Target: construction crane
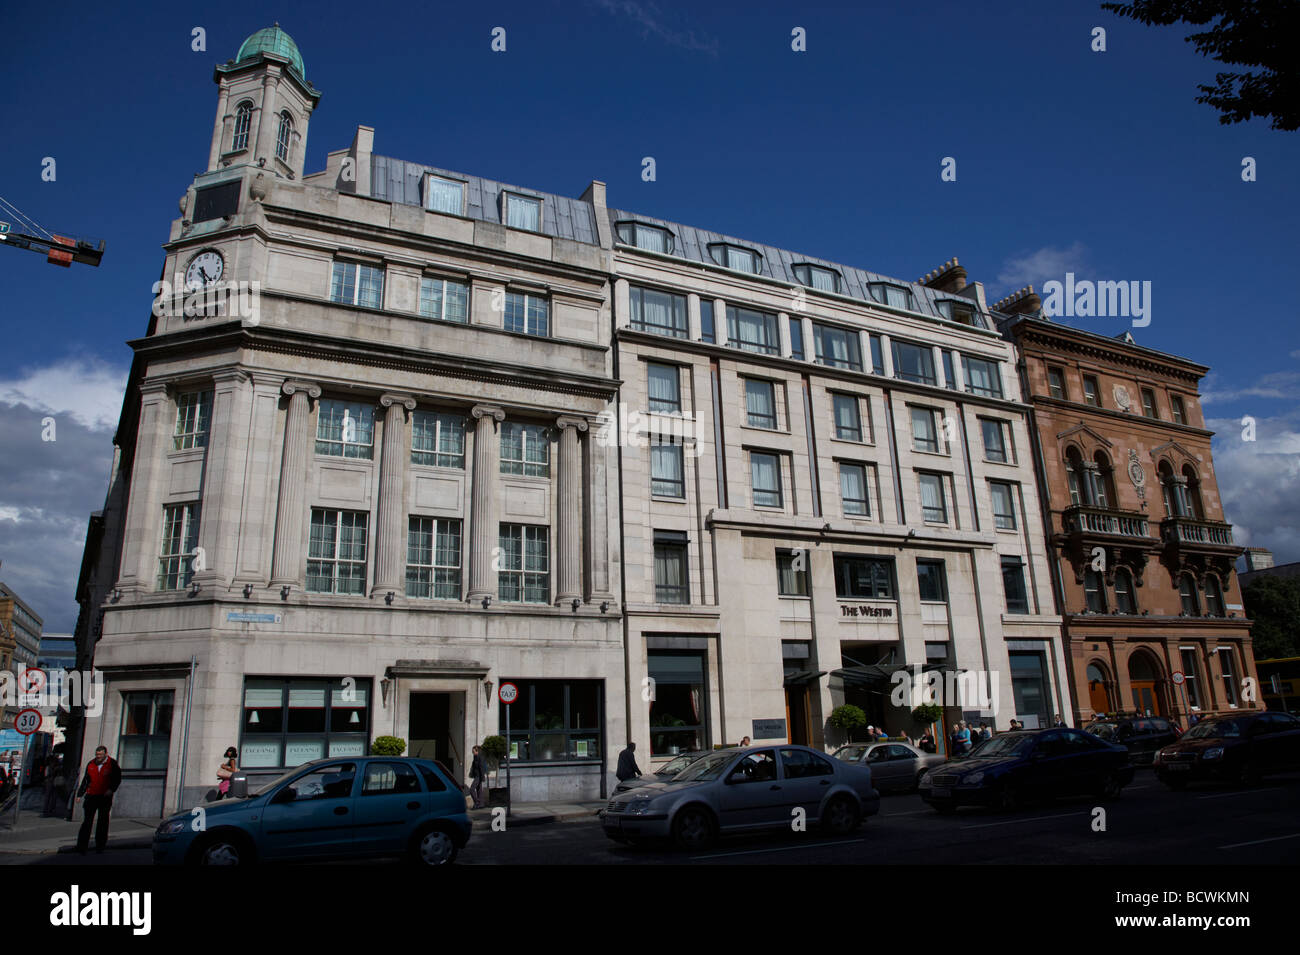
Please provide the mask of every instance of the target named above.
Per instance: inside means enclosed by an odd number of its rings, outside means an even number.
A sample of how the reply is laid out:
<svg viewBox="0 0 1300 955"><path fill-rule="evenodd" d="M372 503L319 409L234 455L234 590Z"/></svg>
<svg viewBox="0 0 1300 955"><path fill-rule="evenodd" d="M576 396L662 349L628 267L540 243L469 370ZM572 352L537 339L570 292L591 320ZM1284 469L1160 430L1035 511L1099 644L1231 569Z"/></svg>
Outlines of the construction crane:
<svg viewBox="0 0 1300 955"><path fill-rule="evenodd" d="M16 224L0 218L0 244L26 249L46 255L48 263L68 268L74 262L95 266L99 265L105 249L105 242L55 234L46 230L6 200L0 195L0 215L11 216L16 220Z"/></svg>

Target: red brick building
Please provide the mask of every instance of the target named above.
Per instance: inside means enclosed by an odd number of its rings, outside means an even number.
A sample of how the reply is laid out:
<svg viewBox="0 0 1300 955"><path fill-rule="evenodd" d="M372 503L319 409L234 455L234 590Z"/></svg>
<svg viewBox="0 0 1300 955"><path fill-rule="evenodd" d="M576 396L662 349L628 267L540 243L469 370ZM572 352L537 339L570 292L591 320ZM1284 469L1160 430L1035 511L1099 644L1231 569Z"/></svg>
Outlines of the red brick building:
<svg viewBox="0 0 1300 955"><path fill-rule="evenodd" d="M1189 715L1259 707L1249 623L1245 618L1234 564L1241 551L1224 516L1211 457L1211 432L1206 429L1197 387L1208 367L1137 345L1129 333L1113 338L1074 329L1035 317L1018 317L1005 327L1019 347L1023 393L1032 406L1038 471L1067 658L1071 667L1076 726L1101 713L1125 712L1174 717L1186 727ZM1038 304L1032 292L1014 303L1021 308ZM1179 671L1186 676L1181 688L1173 679Z"/></svg>

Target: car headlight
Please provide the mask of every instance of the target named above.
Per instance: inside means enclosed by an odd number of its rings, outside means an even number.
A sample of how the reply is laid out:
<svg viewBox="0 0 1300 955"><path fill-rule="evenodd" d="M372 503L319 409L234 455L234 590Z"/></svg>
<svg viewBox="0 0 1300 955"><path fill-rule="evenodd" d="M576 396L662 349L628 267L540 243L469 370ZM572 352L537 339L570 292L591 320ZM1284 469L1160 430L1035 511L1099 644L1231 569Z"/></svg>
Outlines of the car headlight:
<svg viewBox="0 0 1300 955"><path fill-rule="evenodd" d="M172 835L177 834L185 830L188 821L183 818L164 822L156 830L156 835Z"/></svg>
<svg viewBox="0 0 1300 955"><path fill-rule="evenodd" d="M1205 750L1202 755L1202 758L1208 760L1222 758L1224 751L1224 747L1212 747Z"/></svg>
<svg viewBox="0 0 1300 955"><path fill-rule="evenodd" d="M651 799L632 799L627 808L627 814L640 815L647 813L651 803Z"/></svg>
<svg viewBox="0 0 1300 955"><path fill-rule="evenodd" d="M961 782L962 785L976 785L983 781L985 773L981 771L969 774L962 777Z"/></svg>
<svg viewBox="0 0 1300 955"><path fill-rule="evenodd" d="M925 772L920 781L920 785L925 786L931 786L933 773L932 771Z"/></svg>

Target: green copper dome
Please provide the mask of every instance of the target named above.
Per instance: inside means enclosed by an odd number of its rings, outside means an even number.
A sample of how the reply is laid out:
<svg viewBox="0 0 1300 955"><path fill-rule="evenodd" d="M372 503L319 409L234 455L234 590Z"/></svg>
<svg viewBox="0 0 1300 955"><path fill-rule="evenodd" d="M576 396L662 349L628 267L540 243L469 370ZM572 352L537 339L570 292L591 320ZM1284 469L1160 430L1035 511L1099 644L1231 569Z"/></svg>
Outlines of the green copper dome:
<svg viewBox="0 0 1300 955"><path fill-rule="evenodd" d="M302 57L296 44L290 36L281 29L278 24L259 30L246 39L241 46L235 59L236 63L252 58L261 53L268 53L288 59L291 67L300 77L305 77L305 69Z"/></svg>

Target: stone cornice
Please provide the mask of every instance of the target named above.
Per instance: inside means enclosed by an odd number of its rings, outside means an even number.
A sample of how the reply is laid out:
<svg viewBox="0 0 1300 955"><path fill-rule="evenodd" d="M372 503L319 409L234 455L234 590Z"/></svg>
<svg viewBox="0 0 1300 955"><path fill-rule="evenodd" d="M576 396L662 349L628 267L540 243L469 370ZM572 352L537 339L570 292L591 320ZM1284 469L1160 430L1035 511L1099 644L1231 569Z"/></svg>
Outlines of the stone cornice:
<svg viewBox="0 0 1300 955"><path fill-rule="evenodd" d="M1065 326L1024 319L1013 326L1013 333L1024 352L1024 342L1034 342L1050 353L1068 352L1117 364L1140 368L1173 378L1191 382L1193 389L1208 371L1208 367L1189 360L1128 344L1119 339L1106 337Z"/></svg>

